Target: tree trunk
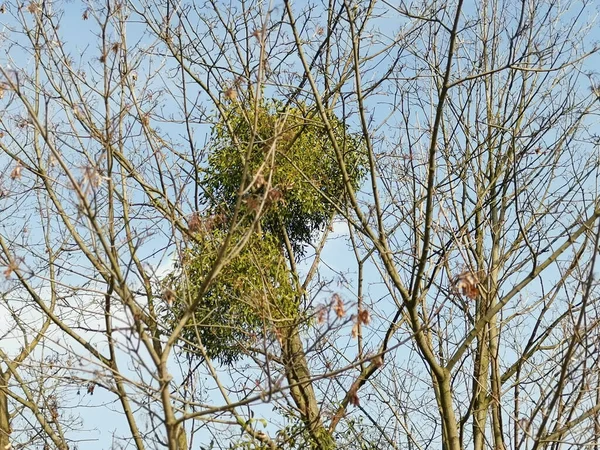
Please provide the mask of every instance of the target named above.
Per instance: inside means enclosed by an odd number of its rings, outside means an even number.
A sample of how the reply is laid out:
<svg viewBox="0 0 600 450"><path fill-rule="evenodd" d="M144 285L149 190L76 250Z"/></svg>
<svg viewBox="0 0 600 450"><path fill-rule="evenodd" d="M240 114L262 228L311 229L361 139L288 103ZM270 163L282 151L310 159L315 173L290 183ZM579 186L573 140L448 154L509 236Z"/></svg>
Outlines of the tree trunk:
<svg viewBox="0 0 600 450"><path fill-rule="evenodd" d="M9 439L11 431L10 424L10 419L8 405L8 399L5 388L7 388L8 378L5 373L0 372L0 450L10 449L10 441Z"/></svg>
<svg viewBox="0 0 600 450"><path fill-rule="evenodd" d="M312 441L312 448L322 450L330 450L335 448L335 443L332 436L324 426L321 419L319 407L311 381L307 361L297 327L295 325L291 325L284 329L282 335L282 354L285 365L286 376L290 387L290 393L295 403L301 414L302 419L306 426Z"/></svg>

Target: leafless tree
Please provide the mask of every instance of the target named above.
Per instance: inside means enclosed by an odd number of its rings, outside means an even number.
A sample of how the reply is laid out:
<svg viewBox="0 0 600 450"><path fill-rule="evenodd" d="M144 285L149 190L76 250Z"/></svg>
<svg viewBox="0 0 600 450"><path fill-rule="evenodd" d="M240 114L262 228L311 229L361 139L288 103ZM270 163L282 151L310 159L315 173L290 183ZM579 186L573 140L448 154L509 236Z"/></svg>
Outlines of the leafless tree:
<svg viewBox="0 0 600 450"><path fill-rule="evenodd" d="M600 237L599 156L596 123L600 91L593 71L598 49L594 41L597 7L592 1L523 0L441 1L216 2L130 1L59 2L42 1L2 3L0 79L0 263L3 268L0 333L0 448L126 448L415 449L600 447L599 307L596 258ZM299 190L326 209L298 242L272 208L288 208L286 219L302 217L289 200ZM231 162L232 191L215 184L217 149L235 148ZM289 155L297 148L327 152L302 164ZM219 284L235 302L206 304ZM221 332L228 337L227 357L213 348ZM337 175L319 180L310 175L322 166ZM275 310L284 288L292 306ZM281 182L282 166L295 168L288 184ZM270 252L272 230L281 246Z"/></svg>

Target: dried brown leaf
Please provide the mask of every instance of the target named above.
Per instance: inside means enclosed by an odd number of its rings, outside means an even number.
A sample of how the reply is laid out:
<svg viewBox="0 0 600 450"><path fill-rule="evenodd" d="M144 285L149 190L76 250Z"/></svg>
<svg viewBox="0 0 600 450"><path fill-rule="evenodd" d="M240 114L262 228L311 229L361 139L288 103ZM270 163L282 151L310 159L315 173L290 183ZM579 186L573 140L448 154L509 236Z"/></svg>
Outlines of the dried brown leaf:
<svg viewBox="0 0 600 450"><path fill-rule="evenodd" d="M355 323L354 324L352 328L351 335L351 336L353 339L357 338L359 331L359 323L357 322Z"/></svg>
<svg viewBox="0 0 600 450"><path fill-rule="evenodd" d="M249 195L245 200L246 204L248 208L256 212L260 209L261 201L260 197L253 195Z"/></svg>
<svg viewBox="0 0 600 450"><path fill-rule="evenodd" d="M275 327L274 334L275 336L280 345L283 345L283 336L280 330L276 328Z"/></svg>
<svg viewBox="0 0 600 450"><path fill-rule="evenodd" d="M318 324L322 324L325 322L326 318L326 309L324 306L320 306L317 311L317 322Z"/></svg>
<svg viewBox="0 0 600 450"><path fill-rule="evenodd" d="M168 288L167 288L163 291L162 295L168 306L170 307L172 306L174 302L176 297L175 293L172 289Z"/></svg>
<svg viewBox="0 0 600 450"><path fill-rule="evenodd" d="M340 295L336 293L332 296L333 305L333 309L336 314L338 318L343 318L346 314L343 301Z"/></svg>
<svg viewBox="0 0 600 450"><path fill-rule="evenodd" d="M201 230L201 221L198 212L194 212L190 217L188 221L188 228L190 232L195 233L200 232Z"/></svg>
<svg viewBox="0 0 600 450"><path fill-rule="evenodd" d="M237 98L237 94L236 90L232 87L230 87L223 92L224 97L228 100L233 101Z"/></svg>
<svg viewBox="0 0 600 450"><path fill-rule="evenodd" d="M276 203L280 201L282 201L284 196L282 191L278 188L272 188L274 189L270 189L267 195L267 199L269 203Z"/></svg>
<svg viewBox="0 0 600 450"><path fill-rule="evenodd" d="M17 163L11 172L10 177L12 180L16 180L21 178L22 174L22 170L23 168L21 164L19 163Z"/></svg>
<svg viewBox="0 0 600 450"><path fill-rule="evenodd" d="M479 290L478 287L479 281L476 275L470 271L464 271L457 276L454 280L454 287L457 292L461 294L466 296L471 299L476 299L479 294Z"/></svg>
<svg viewBox="0 0 600 450"><path fill-rule="evenodd" d="M371 321L371 317L369 311L365 309L363 309L358 311L358 322L365 325L369 325Z"/></svg>

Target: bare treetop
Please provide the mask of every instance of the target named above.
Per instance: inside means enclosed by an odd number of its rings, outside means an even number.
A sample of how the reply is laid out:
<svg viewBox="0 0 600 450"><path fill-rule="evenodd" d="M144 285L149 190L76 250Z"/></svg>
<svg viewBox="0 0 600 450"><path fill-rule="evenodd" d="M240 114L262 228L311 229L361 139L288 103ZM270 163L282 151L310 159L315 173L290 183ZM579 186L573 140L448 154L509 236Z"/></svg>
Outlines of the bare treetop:
<svg viewBox="0 0 600 450"><path fill-rule="evenodd" d="M0 449L32 448L213 449L533 449L600 446L599 314L596 258L600 231L597 47L597 7L592 1L465 1L187 2L142 0L114 2L6 1L0 10Z"/></svg>

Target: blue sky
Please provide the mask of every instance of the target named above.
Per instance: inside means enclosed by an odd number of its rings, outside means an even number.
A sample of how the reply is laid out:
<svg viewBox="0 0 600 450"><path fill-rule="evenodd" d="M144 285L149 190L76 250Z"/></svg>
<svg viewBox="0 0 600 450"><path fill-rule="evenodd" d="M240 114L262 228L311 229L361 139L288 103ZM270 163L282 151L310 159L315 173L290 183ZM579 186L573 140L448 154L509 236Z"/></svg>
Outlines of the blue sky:
<svg viewBox="0 0 600 450"><path fill-rule="evenodd" d="M83 422L82 431L70 434L75 439L91 440L79 447L106 449L111 448L119 439L113 436L126 435L128 429L113 395L100 388L96 388L93 395L87 394L83 387L78 394L75 389L67 394L70 401L85 406L74 411L82 417ZM336 239L330 240L323 254L322 277L340 281L334 282L330 290L325 290L318 295L317 303L328 303L333 292L341 292L347 302L349 310L354 312L356 299L356 264L354 255L348 244L345 224L339 222L335 228ZM82 68L91 71L93 64L86 64L100 53L96 46L97 27L92 19L84 20L83 15L86 8L77 3L64 3L59 34L76 60L84 53ZM389 293L382 283L380 273L371 261L365 265L365 277L367 281L365 300L373 312L373 324L367 332L374 338L379 338L396 306L388 299ZM164 228L162 237L159 233L140 248L140 254L148 257L148 262L160 273L171 268L173 251L160 251L152 257L157 248L167 247L166 236L169 230ZM0 55L0 64L7 65L9 60L13 69L20 67L32 68L31 57L16 46L0 44L6 53ZM153 50L154 39L143 34L144 26L131 20L127 33L129 43ZM389 102L391 96L389 92L381 92L370 105L374 123L382 122L390 112ZM154 64L144 64L137 67L140 87L147 74L157 74L160 78L173 67L172 62L164 62L159 56ZM351 323L337 344L346 349L345 356L350 362L356 353L356 342L350 338ZM130 359L124 352L122 368L125 374L135 377L136 364L147 360L147 355L140 353L137 358ZM400 26L393 13L387 18L382 18L379 23L381 30L395 33ZM381 130L382 142L402 141L401 132L391 127ZM157 125L164 132L181 141L182 127L163 123ZM205 124L196 124L194 131L199 148L204 144L209 127ZM166 94L163 102L155 106L155 111L171 112L177 110ZM0 24L5 34L14 23L7 13L0 17ZM271 405L262 405L255 408L256 414L271 419ZM422 111L414 117L415 129L428 120L426 111ZM585 67L593 71L599 62L597 55L588 60ZM401 118L394 114L384 125L401 125ZM394 361L399 362L414 355L398 351ZM1 345L7 350L14 350L15 341L3 340ZM12 218L17 222L27 220L27 213L23 210L17 210L21 214ZM583 90L587 89L587 77L582 75L579 80ZM68 347L72 344L57 336L57 343ZM149 88L174 81L165 81L166 75ZM219 396L211 394L211 399L217 404L224 403ZM135 347L135 338L130 341L124 341L122 345ZM176 380L182 377L173 364L173 374ZM547 278L552 279L558 276L558 272L549 271ZM589 39L597 40L598 32L592 32ZM223 378L230 381L233 377L223 371ZM423 92L423 100L428 102L430 93ZM148 379L152 374L142 367L142 371ZM379 343L378 339L366 339L372 348L372 342ZM465 11L473 11L473 3L469 3ZM344 273L347 281L341 281L339 273ZM207 378L206 387L215 388ZM193 205L191 201L185 206L191 209ZM371 49L378 49L378 44L374 43ZM426 141L427 135L422 133L421 138ZM398 233L400 239L404 230L400 229ZM203 435L206 440L210 440L210 435ZM512 355L506 354L506 360L510 359ZM375 67L374 74L381 73ZM172 101L178 93L173 92ZM304 3L295 3L298 8ZM270 426L267 431L274 431Z"/></svg>

